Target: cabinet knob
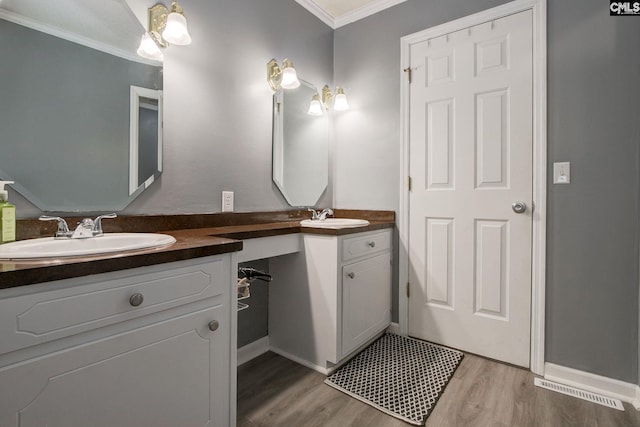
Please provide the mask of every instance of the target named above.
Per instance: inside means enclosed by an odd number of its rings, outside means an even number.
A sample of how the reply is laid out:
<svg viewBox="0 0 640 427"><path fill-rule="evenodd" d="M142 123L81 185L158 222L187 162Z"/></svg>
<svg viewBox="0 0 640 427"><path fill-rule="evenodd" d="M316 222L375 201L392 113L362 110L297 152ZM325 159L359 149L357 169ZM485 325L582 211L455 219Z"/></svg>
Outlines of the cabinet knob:
<svg viewBox="0 0 640 427"><path fill-rule="evenodd" d="M355 274L354 272L351 272L347 274L348 277L352 279L354 279L356 275Z"/></svg>
<svg viewBox="0 0 640 427"><path fill-rule="evenodd" d="M129 302L131 306L136 307L140 306L143 303L144 299L143 295L140 293L136 293L130 296Z"/></svg>
<svg viewBox="0 0 640 427"><path fill-rule="evenodd" d="M212 321L208 323L208 327L210 331L214 332L215 331L219 328L219 322L216 320L212 320Z"/></svg>
<svg viewBox="0 0 640 427"><path fill-rule="evenodd" d="M372 248L376 247L375 246L375 241L370 241L372 242L368 242L368 246Z"/></svg>

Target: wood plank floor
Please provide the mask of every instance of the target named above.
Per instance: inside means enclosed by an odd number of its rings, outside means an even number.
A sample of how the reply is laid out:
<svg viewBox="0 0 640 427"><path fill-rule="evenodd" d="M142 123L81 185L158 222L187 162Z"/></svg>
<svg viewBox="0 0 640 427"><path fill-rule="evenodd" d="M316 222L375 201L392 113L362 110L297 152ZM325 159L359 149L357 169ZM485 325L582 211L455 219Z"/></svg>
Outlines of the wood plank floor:
<svg viewBox="0 0 640 427"><path fill-rule="evenodd" d="M426 427L455 427L459 426L488 427L628 427L640 426L640 413L626 403L624 412L588 402L536 387L533 383L533 375L528 371L471 355L466 355L426 423ZM405 427L409 425L385 414L324 384L325 376L270 352L238 367L238 427Z"/></svg>

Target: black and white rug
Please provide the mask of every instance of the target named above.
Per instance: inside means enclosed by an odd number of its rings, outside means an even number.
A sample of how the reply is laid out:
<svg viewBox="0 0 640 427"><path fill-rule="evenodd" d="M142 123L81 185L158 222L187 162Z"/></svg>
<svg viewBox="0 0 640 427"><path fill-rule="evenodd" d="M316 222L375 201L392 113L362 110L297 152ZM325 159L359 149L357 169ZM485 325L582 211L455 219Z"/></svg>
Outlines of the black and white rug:
<svg viewBox="0 0 640 427"><path fill-rule="evenodd" d="M392 416L414 425L423 425L463 357L461 352L430 343L393 334L385 334L325 380L325 383Z"/></svg>

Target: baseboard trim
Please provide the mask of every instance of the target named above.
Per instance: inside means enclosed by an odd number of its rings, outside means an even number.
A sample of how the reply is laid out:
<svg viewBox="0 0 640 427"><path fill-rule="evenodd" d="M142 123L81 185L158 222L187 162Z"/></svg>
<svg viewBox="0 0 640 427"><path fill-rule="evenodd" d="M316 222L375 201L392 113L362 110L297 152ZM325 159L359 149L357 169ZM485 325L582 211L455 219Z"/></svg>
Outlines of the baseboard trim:
<svg viewBox="0 0 640 427"><path fill-rule="evenodd" d="M237 367L269 351L269 336L264 336L266 337L261 338L242 347L237 350Z"/></svg>
<svg viewBox="0 0 640 427"><path fill-rule="evenodd" d="M399 323L392 322L388 327L387 326L386 332L395 334L400 335L402 335L400 331L400 327Z"/></svg>
<svg viewBox="0 0 640 427"><path fill-rule="evenodd" d="M550 363L545 363L545 373L544 378L548 380L607 396L613 398L632 404L636 410L640 410L640 387L637 385L606 377Z"/></svg>
<svg viewBox="0 0 640 427"><path fill-rule="evenodd" d="M270 346L269 350L279 355L295 362L308 368L318 372L324 375L328 375L329 369L323 367L319 365L316 365L299 357L287 352L275 347Z"/></svg>

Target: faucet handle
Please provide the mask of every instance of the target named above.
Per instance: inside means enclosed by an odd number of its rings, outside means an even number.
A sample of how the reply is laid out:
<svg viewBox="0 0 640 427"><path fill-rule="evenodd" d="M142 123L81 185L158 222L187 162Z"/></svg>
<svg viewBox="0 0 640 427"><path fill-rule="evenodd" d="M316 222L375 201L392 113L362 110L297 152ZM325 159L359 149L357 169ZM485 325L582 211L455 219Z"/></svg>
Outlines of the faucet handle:
<svg viewBox="0 0 640 427"><path fill-rule="evenodd" d="M334 214L333 210L329 208L326 208L319 214L318 219L322 221L323 221L326 219L327 215L333 216Z"/></svg>
<svg viewBox="0 0 640 427"><path fill-rule="evenodd" d="M104 214L97 217L93 222L93 235L95 236L99 236L103 235L102 225L101 224L101 220L104 218L116 218L118 214L114 213L109 213L111 214Z"/></svg>
<svg viewBox="0 0 640 427"><path fill-rule="evenodd" d="M319 212L312 208L308 208L307 210L311 212L312 212L312 220L318 220L320 218L318 213Z"/></svg>
<svg viewBox="0 0 640 427"><path fill-rule="evenodd" d="M54 216L41 215L38 220L45 221L57 221L57 231L55 234L55 238L66 238L70 237L72 233L69 230L68 226L66 222L63 218Z"/></svg>

